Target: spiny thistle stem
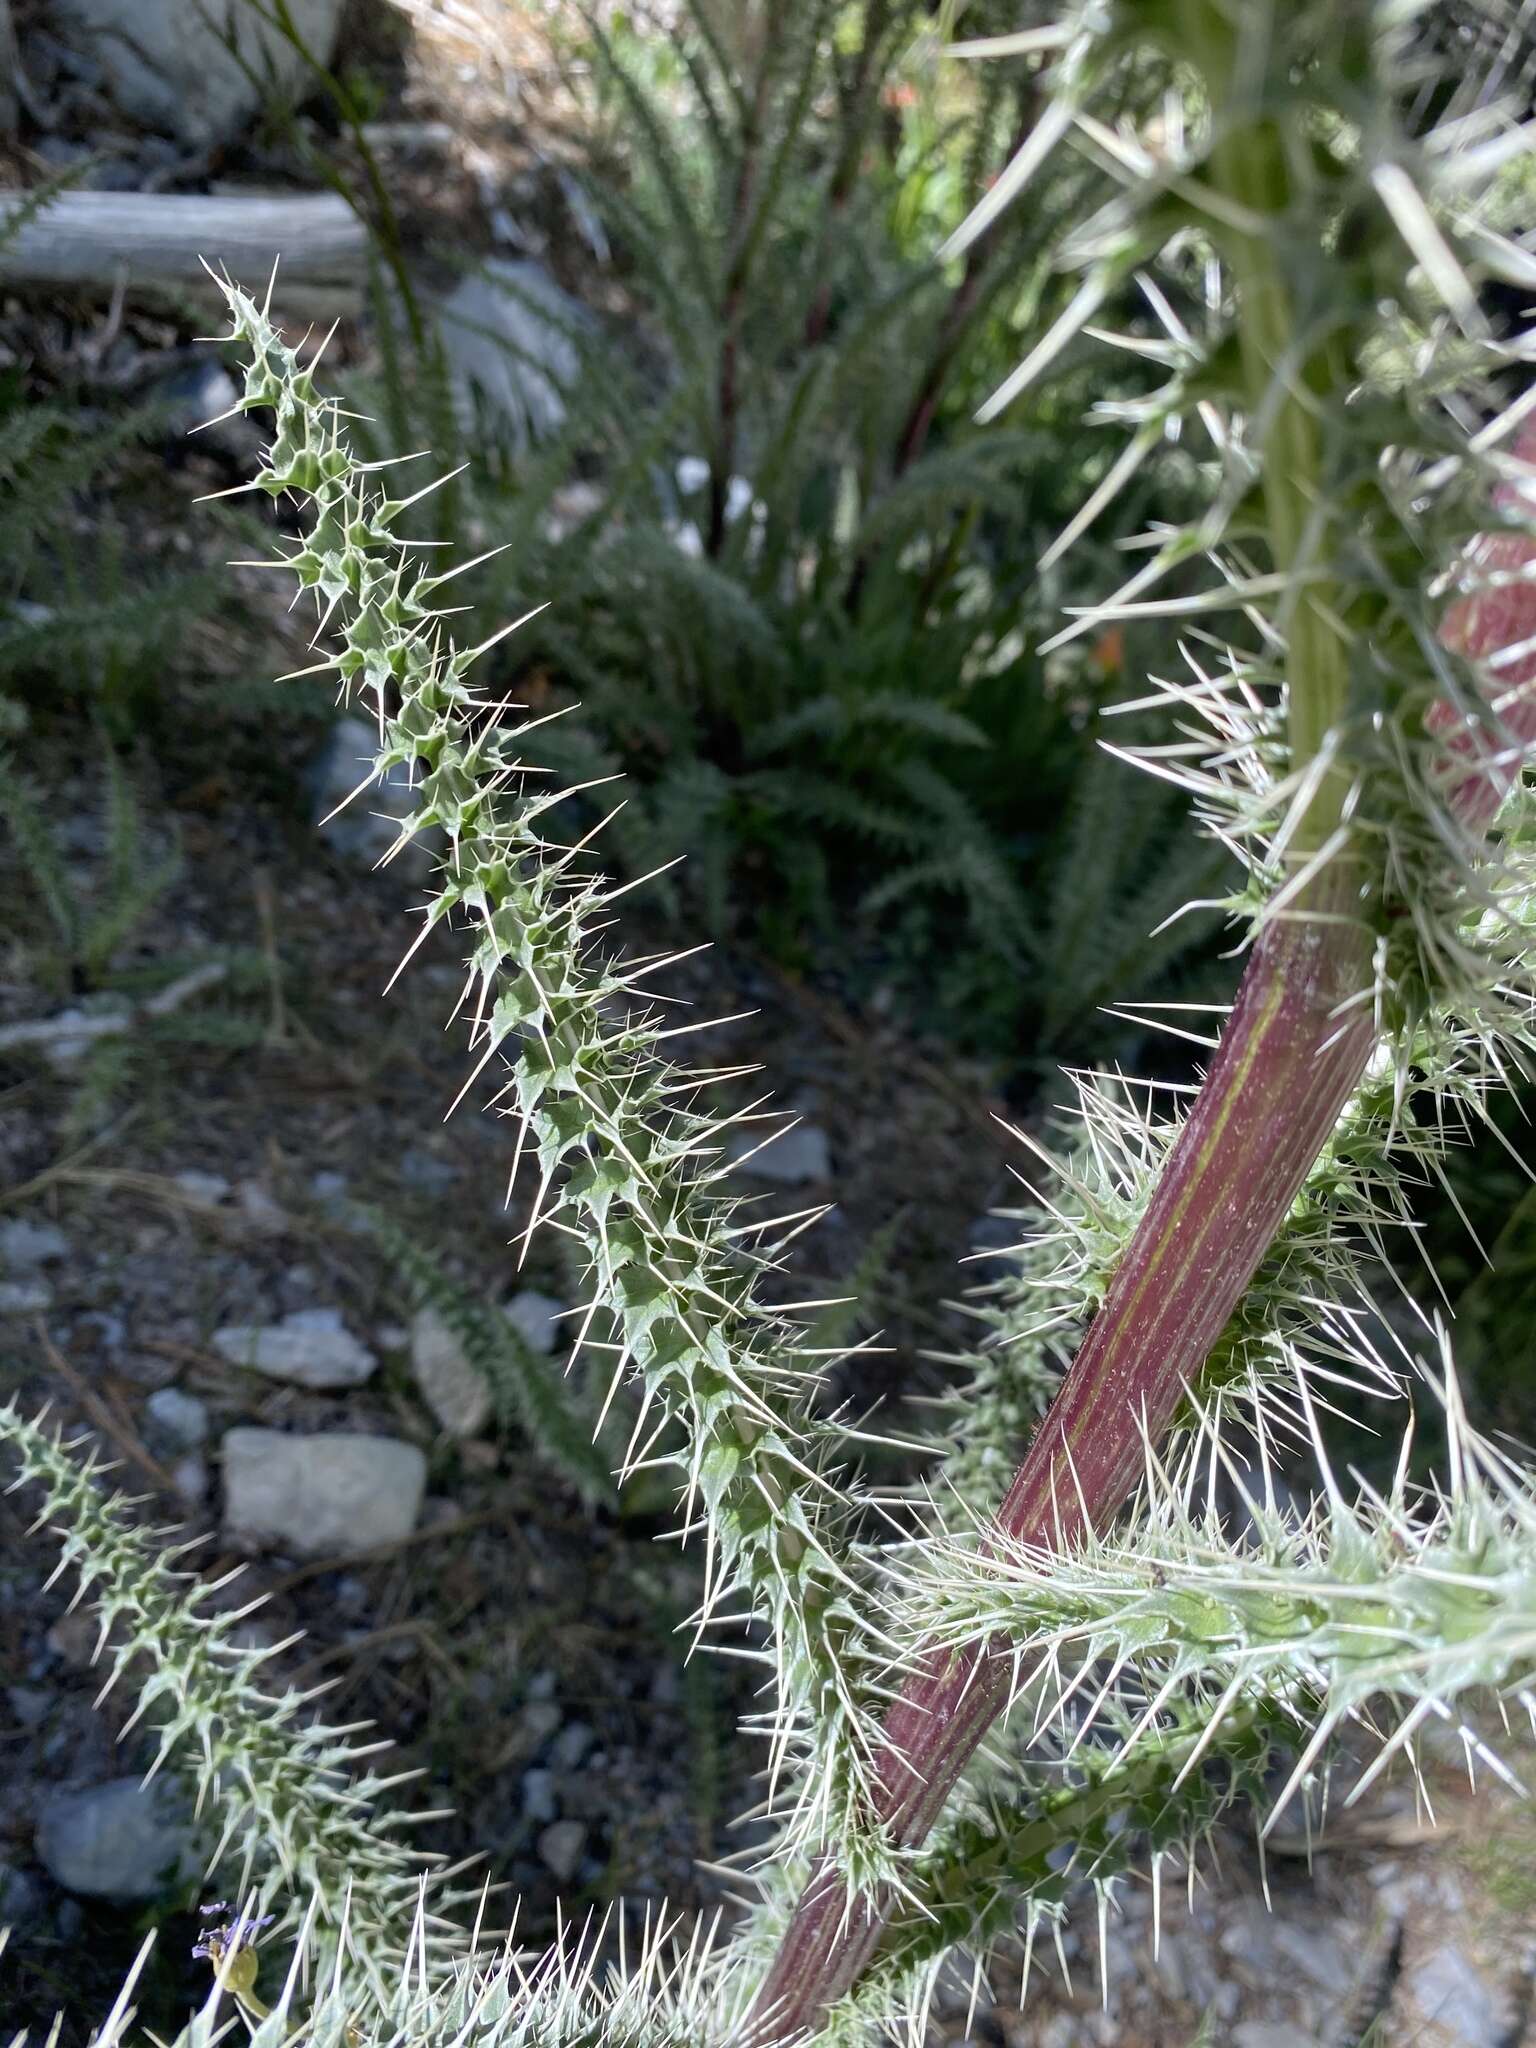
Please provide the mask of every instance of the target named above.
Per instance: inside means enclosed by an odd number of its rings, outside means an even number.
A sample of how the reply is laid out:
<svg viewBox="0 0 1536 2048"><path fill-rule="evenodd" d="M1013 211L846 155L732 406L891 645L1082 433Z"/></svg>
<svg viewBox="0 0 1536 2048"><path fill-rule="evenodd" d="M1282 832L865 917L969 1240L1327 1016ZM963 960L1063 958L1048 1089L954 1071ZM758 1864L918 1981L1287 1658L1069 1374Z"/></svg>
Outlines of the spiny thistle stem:
<svg viewBox="0 0 1536 2048"><path fill-rule="evenodd" d="M539 1224L565 1230L585 1251L588 1288L574 1347L611 1358L610 1403L625 1381L642 1394L623 1470L680 1466L685 1520L705 1531L706 1571L696 1633L753 1611L765 1625L781 1701L770 1727L777 1773L802 1720L849 1731L861 1756L862 1710L844 1675L844 1530L852 1505L837 1461L850 1433L821 1411L824 1369L786 1306L770 1306L762 1288L804 1217L743 1219L721 1155L735 1116L705 1114L706 1090L735 1072L681 1068L668 1058L669 1042L698 1026L663 1027L648 985L669 959L619 960L601 941L619 895L588 867L585 838L570 846L546 838L548 814L575 792L548 786L518 750L527 727L505 716L514 707L475 692L467 672L511 627L472 650L454 647L433 599L456 570L424 571L396 524L415 499L390 499L348 444L338 403L322 395L265 310L226 281L234 335L249 356L240 410L275 412L276 432L255 486L275 497L288 493L310 513L307 536L282 560L322 609L318 644L334 624L338 645L320 661L379 722L379 756L355 795L390 768L408 768L418 801L388 859L421 833L437 828L450 844L425 911L421 939L441 925L471 937L470 971L458 1007L469 1010L476 1064L459 1098L494 1060L504 1073L495 1101L518 1128L512 1175L526 1161L538 1178L524 1244ZM659 1440L677 1422L685 1424L683 1450Z"/></svg>
<svg viewBox="0 0 1536 2048"><path fill-rule="evenodd" d="M1104 1526L1128 1498L1144 1470L1146 1443L1157 1441L1228 1323L1366 1068L1378 1038L1371 1010L1357 1001L1370 964L1354 928L1310 919L1270 923L1255 946L1214 1063L1110 1288L998 1514L998 1535L1012 1546L1063 1552ZM888 1712L878 1772L878 1815L896 1846L921 1844L1011 1691L1012 1643L1003 1637L930 1654ZM881 1938L892 1901L854 1899L831 1862L810 1883L760 1993L754 2044L796 2039L854 1985ZM1468 653L1490 652L1515 638L1507 592L1484 621L1459 613L1460 640ZM1490 816L1503 776L1471 775L1458 788L1458 808L1469 822ZM1505 708L1505 721L1526 739L1536 738L1536 700Z"/></svg>
<svg viewBox="0 0 1536 2048"><path fill-rule="evenodd" d="M1323 415L1346 404L1357 373L1343 341L1353 319L1294 304L1281 264L1299 232L1316 232L1288 176L1305 131L1286 132L1270 109L1266 73L1281 63L1262 26L1208 0L1186 0L1163 39L1199 68L1212 99L1211 136L1202 167L1211 216L1201 222L1231 278L1241 370L1234 395L1248 415L1245 457L1257 467L1269 553L1282 588L1271 639L1280 646L1288 764L1296 793L1273 890L1284 913L1264 917L1213 1065L1101 1305L997 1516L994 1543L1063 1555L1094 1536L1123 1506L1254 1277L1381 1040L1379 947L1363 889L1365 835L1344 829L1360 785L1340 740L1346 725L1353 642L1376 625L1372 584L1333 575L1348 508L1329 501ZM921 1845L1010 1695L1014 1660L1008 1636L922 1649L885 1721L873 1820L896 1851ZM817 1863L758 1994L751 2037L755 2048L813 2035L871 1962L897 1905L893 1885L861 1892L830 1852ZM1441 743L1430 774L1462 828L1485 831L1536 728L1536 704L1519 694L1536 673L1530 659L1502 669L1497 716L1469 717L1443 700L1420 714ZM1530 585L1515 585L1459 604L1441 629L1444 644L1476 659L1516 646L1531 632ZM1485 545L1482 568L1509 571L1532 557L1530 543L1507 535ZM1343 8L1336 24L1347 42L1363 20ZM1458 783L1454 757L1470 750L1476 770ZM1536 436L1527 431L1516 457L1536 457Z"/></svg>
<svg viewBox="0 0 1536 2048"><path fill-rule="evenodd" d="M1120 1509L1143 1472L1146 1440L1157 1441L1235 1309L1366 1065L1376 1037L1369 1011L1356 1006L1341 1027L1338 1008L1360 985L1341 975L1339 928L1301 922L1270 925L1253 954L1219 1053L1102 1306L998 1514L999 1535L1016 1544L1066 1551ZM922 1842L1011 1691L1012 1644L1001 1639L927 1657L887 1715L879 1781L879 1816L896 1844L909 1848ZM853 1985L880 1935L888 1905L853 1902L835 1868L829 1865L809 1889L760 1997L766 2040L792 2040Z"/></svg>
<svg viewBox="0 0 1536 2048"><path fill-rule="evenodd" d="M357 1744L360 1725L333 1727L303 1718L316 1693L271 1694L262 1683L262 1667L280 1648L241 1648L236 1627L251 1609L215 1611L205 1603L234 1573L212 1587L175 1568L197 1539L165 1549L166 1533L134 1524L129 1502L99 1489L95 1456L81 1457L11 1403L0 1409L0 1435L21 1468L13 1487L36 1486L42 1497L36 1525L56 1532L62 1549L56 1576L70 1569L101 1619L97 1658L111 1666L101 1697L135 1667L148 1666L128 1728L145 1718L158 1735L155 1765L183 1769L196 1791L196 1810L210 1833L208 1868L223 1870L244 1898L285 1902L284 1929L295 1925L307 1895L320 1902L311 1945L335 1954L341 1917L348 1918L346 1946L363 1980L382 1988L396 1972L421 1909L421 1879L435 1860L396 1840L410 1819L388 1813L383 1796L414 1773L386 1776L358 1766L388 1743ZM440 1871L433 1876L434 1907L448 1903ZM443 1923L428 1917L434 1940Z"/></svg>

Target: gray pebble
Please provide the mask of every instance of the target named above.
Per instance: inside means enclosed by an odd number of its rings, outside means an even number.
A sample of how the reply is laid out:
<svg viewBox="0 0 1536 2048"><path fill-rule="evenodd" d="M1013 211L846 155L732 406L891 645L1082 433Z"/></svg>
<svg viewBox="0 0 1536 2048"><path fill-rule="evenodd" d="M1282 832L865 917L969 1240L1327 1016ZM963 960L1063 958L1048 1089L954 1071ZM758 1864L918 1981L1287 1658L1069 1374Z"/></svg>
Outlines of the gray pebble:
<svg viewBox="0 0 1536 2048"><path fill-rule="evenodd" d="M522 1808L525 1818L534 1823L553 1822L557 1811L552 1771L542 1768L535 1768L524 1772L522 1778Z"/></svg>
<svg viewBox="0 0 1536 2048"><path fill-rule="evenodd" d="M571 1771L579 1766L595 1740L594 1732L585 1722L575 1721L564 1728L552 1746L551 1753L552 1762L557 1769Z"/></svg>
<svg viewBox="0 0 1536 2048"><path fill-rule="evenodd" d="M541 1859L560 1882L567 1882L574 1877L584 1854L587 1837L586 1826L574 1820L559 1820L545 1827L538 1837L538 1852Z"/></svg>
<svg viewBox="0 0 1536 2048"><path fill-rule="evenodd" d="M228 1431L223 1438L225 1529L232 1538L310 1556L346 1556L403 1538L415 1528L424 1490L427 1462L418 1447L383 1436L335 1433L299 1437L265 1429L241 1428Z"/></svg>
<svg viewBox="0 0 1536 2048"><path fill-rule="evenodd" d="M151 1394L145 1404L146 1414L155 1427L167 1438L181 1447L190 1449L203 1443L208 1435L209 1421L206 1403L172 1385Z"/></svg>
<svg viewBox="0 0 1536 2048"><path fill-rule="evenodd" d="M214 1349L231 1364L252 1369L269 1378L317 1389L348 1387L364 1384L377 1368L376 1356L345 1329L340 1311L333 1308L306 1308L289 1313L278 1324L226 1326L215 1331L211 1340Z"/></svg>
<svg viewBox="0 0 1536 2048"><path fill-rule="evenodd" d="M179 1498L190 1508L201 1506L207 1497L210 1480L206 1460L194 1452L178 1460L171 1471L172 1484Z"/></svg>
<svg viewBox="0 0 1536 2048"><path fill-rule="evenodd" d="M433 1307L425 1306L414 1317L410 1334L412 1374L425 1402L443 1429L460 1441L477 1435L490 1420L495 1406L491 1389L465 1352L459 1338Z"/></svg>
<svg viewBox="0 0 1536 2048"><path fill-rule="evenodd" d="M29 1874L0 1861L0 1928L13 1930L19 1934L27 1929L41 1917L45 1903L42 1887Z"/></svg>
<svg viewBox="0 0 1536 2048"><path fill-rule="evenodd" d="M7 1687L7 1698L17 1722L24 1727L34 1727L45 1718L53 1704L54 1695L45 1689L25 1686Z"/></svg>
<svg viewBox="0 0 1536 2048"><path fill-rule="evenodd" d="M535 1351L547 1356L554 1351L561 1335L560 1318L568 1313L568 1305L535 1289L523 1289L503 1303L502 1313Z"/></svg>
<svg viewBox="0 0 1536 2048"><path fill-rule="evenodd" d="M562 1718L560 1708L554 1702L538 1700L529 1702L524 1708L520 1718L522 1730L530 1743L536 1744L545 1740L559 1728Z"/></svg>
<svg viewBox="0 0 1536 2048"><path fill-rule="evenodd" d="M55 1224L19 1217L0 1225L0 1260L14 1272L61 1261L67 1257L70 1249L68 1240Z"/></svg>
<svg viewBox="0 0 1536 2048"><path fill-rule="evenodd" d="M1356 1973L1356 1960L1369 1946L1364 1930L1352 1929L1339 1933L1293 1920L1276 1919L1273 1932L1274 1947L1298 1966L1315 1986L1336 1998L1343 1997L1352 1988Z"/></svg>
<svg viewBox="0 0 1536 2048"><path fill-rule="evenodd" d="M814 1124L801 1123L769 1138L765 1126L749 1125L730 1134L726 1147L726 1155L752 1177L787 1186L826 1181L832 1176L830 1143L826 1132Z"/></svg>
<svg viewBox="0 0 1536 2048"><path fill-rule="evenodd" d="M53 1293L48 1283L40 1278L0 1281L0 1315L25 1315L45 1312L52 1305Z"/></svg>
<svg viewBox="0 0 1536 2048"><path fill-rule="evenodd" d="M284 1307L291 1310L301 1310L313 1304L318 1288L318 1278L312 1267L302 1264L297 1264L284 1271L279 1283L280 1295Z"/></svg>
<svg viewBox="0 0 1536 2048"><path fill-rule="evenodd" d="M1470 1960L1456 1947L1447 1943L1433 1952L1408 1972L1408 1986L1425 2022L1433 2022L1453 2040L1466 2044L1466 2048L1499 2048L1506 2038L1495 1997Z"/></svg>
<svg viewBox="0 0 1536 2048"><path fill-rule="evenodd" d="M376 728L356 714L342 717L332 727L307 775L313 801L315 820L327 841L343 858L371 867L396 845L400 821L414 815L420 800L406 768L399 763L381 775L370 777L377 750Z"/></svg>
<svg viewBox="0 0 1536 2048"><path fill-rule="evenodd" d="M237 1183L235 1191L236 1202L247 1223L258 1233L275 1236L285 1233L291 1226L286 1212L260 1181L247 1179Z"/></svg>
<svg viewBox="0 0 1536 2048"><path fill-rule="evenodd" d="M136 1777L124 1777L75 1791L54 1792L44 1805L37 1829L35 1850L57 1884L80 1896L105 1898L122 1904L150 1901L168 1889L190 1882L200 1869L185 1808L167 1780L158 1778L146 1786Z"/></svg>

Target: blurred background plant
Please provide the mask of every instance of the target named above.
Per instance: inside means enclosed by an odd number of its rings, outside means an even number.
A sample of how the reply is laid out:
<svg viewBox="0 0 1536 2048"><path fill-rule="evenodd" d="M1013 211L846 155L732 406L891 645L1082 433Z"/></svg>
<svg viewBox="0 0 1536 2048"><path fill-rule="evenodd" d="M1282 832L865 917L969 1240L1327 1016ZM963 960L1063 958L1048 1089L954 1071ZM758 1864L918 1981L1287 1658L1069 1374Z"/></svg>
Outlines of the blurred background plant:
<svg viewBox="0 0 1536 2048"><path fill-rule="evenodd" d="M580 702L580 720L548 726L540 744L547 765L586 781L622 771L625 802L609 841L633 875L687 855L665 886L673 906L804 971L834 952L844 984L862 998L884 983L918 1021L1006 1061L1073 1041L1085 1055L1111 1044L1079 946L1115 897L1116 964L1150 998L1211 953L1211 918L1150 934L1187 897L1190 873L1172 792L1105 802L1090 727L1128 657L1119 633L1050 662L1040 646L1101 553L1196 481L1175 445L1115 497L1103 534L1065 569L1040 570L1041 555L1103 478L1110 442L1081 431L1091 399L1109 420L1145 383L1131 362L1119 392L1068 365L1008 431L976 429L974 412L1062 297L1048 254L1061 223L1094 204L1103 178L1086 157L1054 169L1022 232L981 239L949 262L935 252L1030 136L1040 111L1027 69L941 63L933 18L916 0L807 0L730 10L691 0L664 32L622 9L568 28L568 236L602 269L609 305L580 307L527 265L484 265L474 361L445 444L440 346L391 283L410 270L398 251L380 269L377 451L424 444L471 464L437 502L436 537L497 554L462 582L489 618L546 607L507 655L498 680L538 710ZM1118 886L1134 865L1135 902Z"/></svg>
<svg viewBox="0 0 1536 2048"><path fill-rule="evenodd" d="M1027 1076L1065 1046L1090 1059L1132 1043L1099 1009L1110 986L1154 1000L1201 978L1219 927L1208 915L1152 933L1190 895L1221 896L1213 861L1194 892L1178 796L1149 789L1119 803L1094 762L1097 711L1158 645L1148 629L1045 655L1041 645L1117 543L1199 487L1174 442L1112 498L1098 532L1061 567L1040 559L1105 474L1114 435L1082 431L1091 406L1106 426L1149 385L1130 357L1118 383L1069 360L1006 431L977 429L974 412L1063 299L1050 248L1109 188L1090 155L1062 155L1018 227L942 259L942 243L1032 135L1041 110L1029 68L945 61L939 27L922 0L799 0L729 9L690 0L663 23L636 9L556 15L549 34L563 87L555 205L569 291L541 263L443 247L413 225L378 159L378 74L327 57L286 0L244 3L293 52L292 84L267 96L266 130L292 161L346 195L371 237L372 375L350 379L367 394L374 453L426 446L458 476L420 509L431 534L484 558L460 587L488 619L546 606L496 680L539 710L582 709L542 731L543 762L581 781L626 776L610 854L634 876L686 856L660 886L671 908L802 973L831 969L854 1002L894 999L911 1020ZM118 739L151 740L186 784L224 771L269 709L206 567L176 560L179 538L142 494L192 421L220 408L205 364L93 372L113 335L110 324L46 382L16 349L0 383L0 457L15 525L0 594L0 689L9 719L81 704ZM292 756L260 771L274 797L304 801ZM1088 967L1091 933L1113 951L1118 979ZM967 14L977 34L1008 23L991 5ZM399 62L399 35L382 30L378 61ZM145 563L161 524L166 567ZM196 726L177 718L195 689Z"/></svg>

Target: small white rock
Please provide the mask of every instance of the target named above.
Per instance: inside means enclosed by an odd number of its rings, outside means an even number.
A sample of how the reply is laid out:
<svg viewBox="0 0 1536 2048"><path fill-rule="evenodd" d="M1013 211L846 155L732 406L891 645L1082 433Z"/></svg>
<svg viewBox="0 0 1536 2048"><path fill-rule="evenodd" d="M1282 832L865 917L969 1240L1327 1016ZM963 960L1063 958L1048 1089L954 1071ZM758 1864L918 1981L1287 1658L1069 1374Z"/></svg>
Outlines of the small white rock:
<svg viewBox="0 0 1536 2048"><path fill-rule="evenodd" d="M15 1281L0 1281L0 1315L19 1315L44 1312L50 1307L53 1298L51 1286L44 1280L35 1278Z"/></svg>
<svg viewBox="0 0 1536 2048"><path fill-rule="evenodd" d="M1493 1994L1473 1964L1458 1948L1446 1943L1407 1972L1408 1987L1424 2021L1442 2029L1451 2040L1467 2044L1467 2048L1497 2048L1507 2037Z"/></svg>
<svg viewBox="0 0 1536 2048"><path fill-rule="evenodd" d="M145 1404L147 1416L168 1438L184 1448L192 1448L203 1443L208 1435L208 1411L205 1402L173 1386L160 1389L150 1395Z"/></svg>
<svg viewBox="0 0 1536 2048"><path fill-rule="evenodd" d="M559 1706L554 1701L531 1701L524 1706L520 1719L521 1730L529 1742L535 1745L545 1740L560 1727L562 1718Z"/></svg>
<svg viewBox="0 0 1536 2048"><path fill-rule="evenodd" d="M585 1850L588 1829L581 1822L567 1819L553 1822L542 1830L538 1838L538 1852L542 1860L560 1882L567 1882L575 1876Z"/></svg>
<svg viewBox="0 0 1536 2048"><path fill-rule="evenodd" d="M179 1498L190 1508L201 1506L207 1495L209 1484L209 1474L206 1460L198 1454L190 1454L177 1461L171 1472L172 1484Z"/></svg>
<svg viewBox="0 0 1536 2048"><path fill-rule="evenodd" d="M409 772L401 763L368 781L377 751L377 729L361 716L347 715L335 722L310 772L309 780L314 802L314 817L327 842L346 859L372 866L398 843L401 823L415 814L420 799Z"/></svg>
<svg viewBox="0 0 1536 2048"><path fill-rule="evenodd" d="M422 1307L413 1320L410 1337L412 1371L418 1388L439 1424L453 1437L462 1439L476 1436L490 1418L494 1407L492 1392L465 1353L459 1339L434 1308Z"/></svg>
<svg viewBox="0 0 1536 2048"><path fill-rule="evenodd" d="M1335 1998L1345 1998L1356 1979L1358 1958L1365 1954L1368 1946L1364 1930L1348 1929L1348 1937L1328 1928L1276 1919L1273 1932L1274 1947L1293 1962L1315 1986Z"/></svg>
<svg viewBox="0 0 1536 2048"><path fill-rule="evenodd" d="M237 1183L235 1190L236 1202L243 1216L252 1229L261 1234L274 1236L283 1234L291 1227L288 1214L259 1180L245 1179Z"/></svg>
<svg viewBox="0 0 1536 2048"><path fill-rule="evenodd" d="M813 1124L801 1123L766 1141L761 1126L750 1126L732 1133L727 1144L727 1157L742 1164L742 1170L753 1177L788 1186L831 1179L830 1143L825 1131Z"/></svg>
<svg viewBox="0 0 1536 2048"><path fill-rule="evenodd" d="M36 1726L47 1717L55 1702L55 1695L40 1687L12 1686L7 1688L7 1697L16 1720L23 1727L30 1728Z"/></svg>
<svg viewBox="0 0 1536 2048"><path fill-rule="evenodd" d="M584 1722L574 1721L563 1728L552 1746L551 1761L556 1769L568 1772L575 1770L586 1756L596 1739L593 1729Z"/></svg>
<svg viewBox="0 0 1536 2048"><path fill-rule="evenodd" d="M236 1428L223 1437L225 1530L233 1538L309 1556L346 1556L403 1538L415 1527L425 1486L426 1460L419 1448L389 1437L331 1432L299 1437L259 1428Z"/></svg>
<svg viewBox="0 0 1536 2048"><path fill-rule="evenodd" d="M503 1304L502 1313L536 1352L547 1355L554 1351L561 1335L559 1319L568 1313L568 1305L538 1290L527 1289L520 1291Z"/></svg>
<svg viewBox="0 0 1536 2048"><path fill-rule="evenodd" d="M192 1203L213 1208L224 1201L230 1193L230 1182L223 1176L190 1168L173 1175L173 1182Z"/></svg>
<svg viewBox="0 0 1536 2048"><path fill-rule="evenodd" d="M522 1794L522 1809L525 1817L534 1822L553 1821L557 1809L554 1796L552 1772L546 1768L532 1768L523 1773L521 1782Z"/></svg>
<svg viewBox="0 0 1536 2048"><path fill-rule="evenodd" d="M62 1231L51 1222L38 1223L26 1218L16 1218L0 1226L0 1260L14 1272L34 1268L44 1264L62 1261L68 1254L70 1246Z"/></svg>
<svg viewBox="0 0 1536 2048"><path fill-rule="evenodd" d="M212 1345L230 1364L253 1369L266 1377L318 1389L357 1386L368 1380L377 1368L376 1356L345 1329L339 1309L311 1308L292 1312L273 1326L226 1326L213 1332Z"/></svg>
<svg viewBox="0 0 1536 2048"><path fill-rule="evenodd" d="M159 1777L146 1786L136 1777L123 1777L80 1790L54 1793L43 1807L36 1834L36 1854L57 1883L73 1893L125 1903L145 1902L192 1879L200 1869L184 1807L167 1779Z"/></svg>

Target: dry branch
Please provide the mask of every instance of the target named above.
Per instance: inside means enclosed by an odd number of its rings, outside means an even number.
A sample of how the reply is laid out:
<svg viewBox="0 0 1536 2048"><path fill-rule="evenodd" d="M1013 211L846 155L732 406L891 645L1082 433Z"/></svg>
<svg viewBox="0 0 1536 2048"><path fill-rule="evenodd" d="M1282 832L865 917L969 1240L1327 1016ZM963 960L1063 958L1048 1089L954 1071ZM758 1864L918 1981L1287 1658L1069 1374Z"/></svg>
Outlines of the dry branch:
<svg viewBox="0 0 1536 2048"><path fill-rule="evenodd" d="M352 209L336 194L218 195L71 191L62 193L0 246L0 280L7 284L112 289L123 276L132 287L206 287L201 258L217 261L239 275L265 275L279 257L288 295L299 287L344 301L357 300L366 275L367 231ZM0 195L0 238L8 215L25 195Z"/></svg>

